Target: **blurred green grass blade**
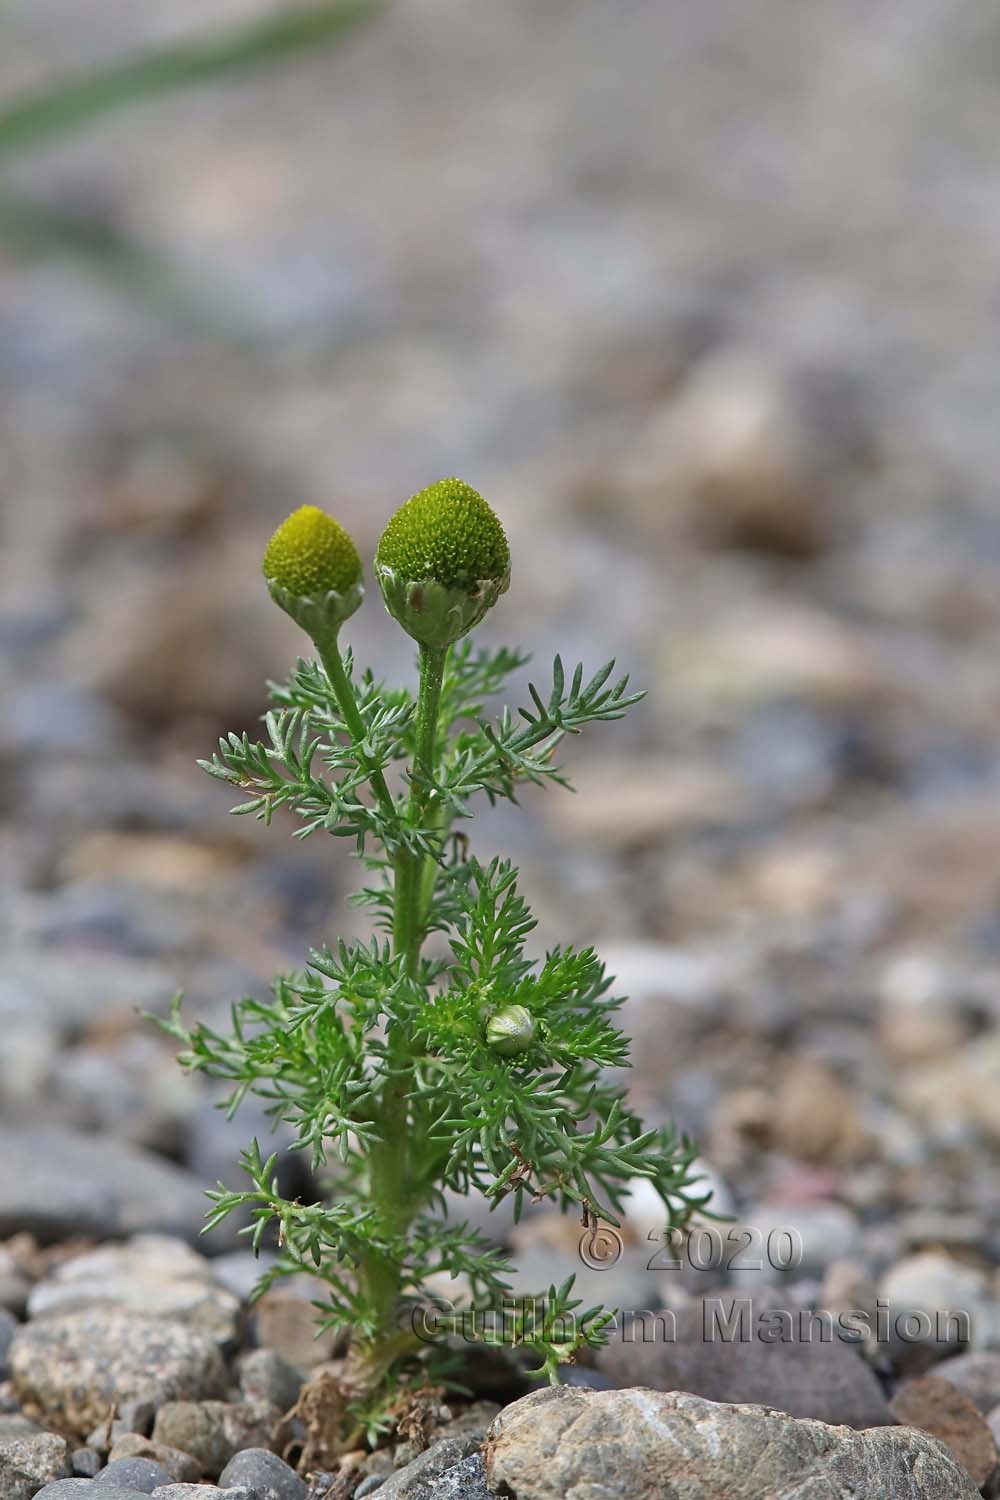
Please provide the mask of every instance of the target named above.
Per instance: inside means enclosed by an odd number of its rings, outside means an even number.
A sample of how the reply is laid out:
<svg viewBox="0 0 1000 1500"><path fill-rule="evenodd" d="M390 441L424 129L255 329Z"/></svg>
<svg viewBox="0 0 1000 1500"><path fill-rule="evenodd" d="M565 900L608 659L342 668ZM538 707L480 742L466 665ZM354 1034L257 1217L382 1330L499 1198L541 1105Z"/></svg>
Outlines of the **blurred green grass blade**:
<svg viewBox="0 0 1000 1500"><path fill-rule="evenodd" d="M250 340L254 334L250 323L219 288L200 285L180 273L169 260L138 244L116 228L82 215L41 204L21 196L5 193L0 196L0 248L23 259L60 259L90 272L118 293L125 292L157 315L194 328L201 333L227 340Z"/></svg>
<svg viewBox="0 0 1000 1500"><path fill-rule="evenodd" d="M334 45L381 8L380 0L339 0L333 4L296 7L223 33L151 51L53 85L0 108L0 154L39 144L86 124L122 106L148 99L154 95L209 82L246 69L268 65L301 51Z"/></svg>

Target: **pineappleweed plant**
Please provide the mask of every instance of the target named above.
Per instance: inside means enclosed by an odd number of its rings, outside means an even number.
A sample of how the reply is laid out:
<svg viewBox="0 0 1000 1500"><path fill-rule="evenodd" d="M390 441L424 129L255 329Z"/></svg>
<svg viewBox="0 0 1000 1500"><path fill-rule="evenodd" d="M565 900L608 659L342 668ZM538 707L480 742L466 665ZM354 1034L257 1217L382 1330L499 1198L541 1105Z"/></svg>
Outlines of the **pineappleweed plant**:
<svg viewBox="0 0 1000 1500"><path fill-rule="evenodd" d="M208 1227L250 1204L254 1247L276 1223L280 1258L260 1280L259 1293L283 1275L308 1270L322 1286L317 1317L350 1339L357 1405L371 1431L406 1368L436 1358L417 1332L413 1314L445 1274L464 1288L465 1307L434 1318L437 1331L477 1328L483 1340L526 1346L550 1381L582 1346L600 1344L613 1311L580 1307L570 1278L498 1325L487 1313L508 1298L508 1262L477 1230L448 1216L444 1194L483 1193L493 1206L510 1196L517 1217L526 1201L552 1200L588 1227L619 1223L630 1178L649 1178L663 1198L665 1227L681 1227L706 1198L694 1185L692 1146L668 1128L646 1130L606 1071L627 1064L628 1042L613 1023L617 1000L596 952L565 945L534 959L524 949L534 924L509 860L480 861L459 829L477 798L514 801L524 783L569 785L553 757L561 740L591 722L619 719L639 697L608 663L589 678L554 661L548 693L529 686L530 705L487 718L486 703L529 658L513 650L478 650L467 636L508 587L511 558L502 525L486 501L465 482L446 478L410 498L387 523L373 566L387 610L418 643L417 693L358 672L340 633L363 601L362 567L355 546L338 522L312 505L295 511L273 534L262 567L271 596L312 638L316 660L300 660L287 685L272 685L265 739L229 733L204 769L244 795L232 812L269 821L284 807L300 821L295 837L324 833L348 839L369 877L355 899L371 910L375 934L369 942L335 942L310 953L305 970L276 978L269 999L238 1001L225 1035L201 1023L185 1028L176 1007L168 1027L182 1043L182 1063L228 1082L230 1112L251 1091L290 1129L327 1187L324 1202L288 1201L255 1140L242 1157L249 1188L213 1191Z"/></svg>

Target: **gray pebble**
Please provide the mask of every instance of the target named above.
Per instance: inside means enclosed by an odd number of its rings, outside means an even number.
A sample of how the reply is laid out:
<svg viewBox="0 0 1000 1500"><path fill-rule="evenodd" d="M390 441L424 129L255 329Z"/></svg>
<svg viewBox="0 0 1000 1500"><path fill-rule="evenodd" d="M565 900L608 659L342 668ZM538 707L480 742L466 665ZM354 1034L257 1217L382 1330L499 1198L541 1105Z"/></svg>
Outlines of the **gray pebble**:
<svg viewBox="0 0 1000 1500"><path fill-rule="evenodd" d="M379 1491L385 1500L430 1500L438 1494L437 1487L445 1473L476 1453L481 1445L481 1433L459 1437L443 1437L389 1477Z"/></svg>
<svg viewBox="0 0 1000 1500"><path fill-rule="evenodd" d="M307 1500L307 1488L305 1483L283 1460L267 1449L244 1449L232 1458L219 1477L219 1487L223 1489L243 1485L256 1492L260 1500Z"/></svg>
<svg viewBox="0 0 1000 1500"><path fill-rule="evenodd" d="M107 1456L108 1465L121 1460L139 1459L159 1465L169 1475L169 1482L192 1483L204 1477L203 1467L199 1461L187 1452L143 1437L139 1434L129 1433L119 1438Z"/></svg>
<svg viewBox="0 0 1000 1500"><path fill-rule="evenodd" d="M366 1457L361 1464L361 1468L366 1476L374 1475L384 1480L392 1474L397 1466L394 1461L393 1456L388 1449L377 1449Z"/></svg>
<svg viewBox="0 0 1000 1500"><path fill-rule="evenodd" d="M100 1455L106 1456L110 1450L119 1439L129 1433L134 1433L135 1429L128 1423L116 1417L109 1425L106 1419L98 1424L89 1434L86 1439L86 1445Z"/></svg>
<svg viewBox="0 0 1000 1500"><path fill-rule="evenodd" d="M150 1495L155 1488L170 1484L173 1476L159 1464L149 1459L140 1457L127 1457L114 1460L105 1467L94 1480L95 1490L113 1490L117 1488L129 1488Z"/></svg>
<svg viewBox="0 0 1000 1500"><path fill-rule="evenodd" d="M239 1249L220 1254L212 1262L213 1273L218 1282L242 1301L246 1301L264 1274L277 1261L277 1254L264 1248L258 1258L249 1250Z"/></svg>
<svg viewBox="0 0 1000 1500"><path fill-rule="evenodd" d="M258 1492L242 1486L223 1489L210 1485L179 1483L158 1488L153 1491L152 1500L258 1500Z"/></svg>
<svg viewBox="0 0 1000 1500"><path fill-rule="evenodd" d="M416 1478L404 1492L411 1500L494 1500L493 1493L487 1487L481 1454L475 1453L438 1473ZM381 1476L371 1475L354 1491L354 1500L360 1500L377 1492L385 1493L385 1481Z"/></svg>
<svg viewBox="0 0 1000 1500"><path fill-rule="evenodd" d="M239 1307L237 1299L214 1280L209 1261L180 1239L162 1234L140 1234L123 1244L106 1244L72 1256L56 1265L32 1289L27 1306L31 1320L104 1306L139 1316L175 1320L212 1336L221 1346L233 1342ZM131 1401L132 1412L120 1411L122 1419L131 1423L141 1412L142 1400Z"/></svg>
<svg viewBox="0 0 1000 1500"><path fill-rule="evenodd" d="M431 1485L427 1493L427 1500L494 1500L494 1493L487 1486L482 1456L476 1453L444 1471Z"/></svg>
<svg viewBox="0 0 1000 1500"><path fill-rule="evenodd" d="M243 1354L237 1362L241 1389L247 1400L272 1404L285 1413L297 1402L304 1377L274 1349L258 1348Z"/></svg>
<svg viewBox="0 0 1000 1500"><path fill-rule="evenodd" d="M33 755L70 753L86 756L109 750L115 743L116 717L112 708L94 693L69 683L37 682L24 684L19 692L12 697L9 717L4 727L5 748L20 753Z"/></svg>
<svg viewBox="0 0 1000 1500"><path fill-rule="evenodd" d="M0 1306L0 1380L5 1380L9 1372L7 1355L17 1324L13 1316Z"/></svg>
<svg viewBox="0 0 1000 1500"><path fill-rule="evenodd" d="M30 1500L34 1493L48 1483L68 1473L66 1441L61 1437L49 1432L16 1431L16 1425L12 1432L8 1426L8 1435L0 1440L0 1495L5 1500Z"/></svg>
<svg viewBox="0 0 1000 1500"><path fill-rule="evenodd" d="M71 1456L70 1463L75 1476L85 1478L94 1478L101 1468L101 1462L100 1455L92 1448L81 1448L74 1451Z"/></svg>
<svg viewBox="0 0 1000 1500"><path fill-rule="evenodd" d="M118 1413L118 1420L122 1425L123 1430L146 1436L150 1434L155 1414L155 1405L150 1400L133 1400L122 1403Z"/></svg>
<svg viewBox="0 0 1000 1500"><path fill-rule="evenodd" d="M191 1455L198 1463L203 1474L216 1475L220 1472L239 1446L238 1442L229 1441L225 1429L226 1404L218 1401L200 1403L182 1401L165 1403L157 1413L153 1431L155 1440Z"/></svg>
<svg viewBox="0 0 1000 1500"><path fill-rule="evenodd" d="M0 1141L0 1237L28 1231L44 1244L86 1235L102 1239L142 1231L174 1233L193 1241L198 1235L204 1218L203 1183L195 1174L107 1134L81 1136L80 1132L53 1125L28 1127L6 1126ZM99 990L96 999L90 990L89 1015L109 1013L107 997ZM142 1005L144 995L138 989L128 995L129 1009ZM90 968L89 960L69 970L82 980Z"/></svg>
<svg viewBox="0 0 1000 1500"><path fill-rule="evenodd" d="M125 1487L109 1487L98 1489L95 1480L84 1478L68 1478L55 1481L37 1492L33 1500L99 1500L130 1500L146 1500L148 1491Z"/></svg>
<svg viewBox="0 0 1000 1500"><path fill-rule="evenodd" d="M18 1408L16 1410L0 1415L0 1443L11 1440L39 1435L44 1430L28 1418Z"/></svg>
<svg viewBox="0 0 1000 1500"><path fill-rule="evenodd" d="M20 1326L11 1347L11 1363L19 1395L44 1410L58 1411L66 1425L85 1431L103 1422L112 1403L197 1399L215 1395L225 1386L226 1370L215 1341L197 1329L170 1319L140 1317L107 1306L51 1316ZM0 1204L3 1199L3 1174L0 1168Z"/></svg>

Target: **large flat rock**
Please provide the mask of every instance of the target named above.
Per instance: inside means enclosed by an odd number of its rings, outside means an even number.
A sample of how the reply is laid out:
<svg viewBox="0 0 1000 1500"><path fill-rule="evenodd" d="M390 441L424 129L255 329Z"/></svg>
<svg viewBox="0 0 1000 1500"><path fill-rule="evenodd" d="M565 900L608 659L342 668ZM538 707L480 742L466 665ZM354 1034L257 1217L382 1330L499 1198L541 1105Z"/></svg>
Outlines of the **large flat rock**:
<svg viewBox="0 0 1000 1500"><path fill-rule="evenodd" d="M846 1495L871 1500L976 1500L979 1490L948 1448L937 1439L908 1427L881 1427L865 1432L792 1417L761 1406L713 1403L692 1394L635 1388L600 1392L561 1387L534 1393L508 1406L494 1422L484 1454L489 1485L524 1500L688 1500L725 1496L729 1500L843 1500Z"/></svg>
<svg viewBox="0 0 1000 1500"><path fill-rule="evenodd" d="M168 1401L209 1399L225 1393L225 1367L214 1338L209 1334L172 1320L140 1317L103 1306L90 1310L50 1316L21 1326L12 1343L10 1359L14 1391L25 1409L62 1430L84 1435L107 1418L110 1408L137 1401L148 1401L157 1407Z"/></svg>
<svg viewBox="0 0 1000 1500"><path fill-rule="evenodd" d="M197 1239L208 1206L202 1181L165 1159L105 1135L83 1135L55 1127L25 1128L0 1125L0 1239L22 1232L32 1233L43 1244L77 1236L112 1238L148 1230L177 1235L191 1242Z"/></svg>

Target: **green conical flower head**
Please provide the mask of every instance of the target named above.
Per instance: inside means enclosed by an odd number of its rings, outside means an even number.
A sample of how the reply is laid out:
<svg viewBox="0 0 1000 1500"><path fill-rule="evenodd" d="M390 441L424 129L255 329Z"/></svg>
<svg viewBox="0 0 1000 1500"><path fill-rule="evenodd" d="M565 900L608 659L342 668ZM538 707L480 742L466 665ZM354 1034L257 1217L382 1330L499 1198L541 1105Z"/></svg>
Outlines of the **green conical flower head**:
<svg viewBox="0 0 1000 1500"><path fill-rule="evenodd" d="M262 568L272 599L320 644L333 640L341 624L359 607L363 597L361 562L353 540L336 520L313 505L304 505L289 515L273 534L265 550Z"/></svg>
<svg viewBox="0 0 1000 1500"><path fill-rule="evenodd" d="M509 548L501 523L485 499L468 484L456 478L446 478L431 485L406 501L390 520L381 537L375 560L409 580L433 580L446 588L459 588L474 593L482 580L499 580L510 568Z"/></svg>
<svg viewBox="0 0 1000 1500"><path fill-rule="evenodd" d="M468 484L454 477L435 482L406 501L390 520L380 539L374 566L388 610L416 640L438 648L450 644L478 623L509 583L510 563L509 547L501 523L485 499Z"/></svg>
<svg viewBox="0 0 1000 1500"><path fill-rule="evenodd" d="M338 522L316 506L304 505L289 515L273 534L265 550L262 567L265 578L293 594L303 597L317 597L332 590L344 594L361 581L361 563L356 547L348 534Z"/></svg>

